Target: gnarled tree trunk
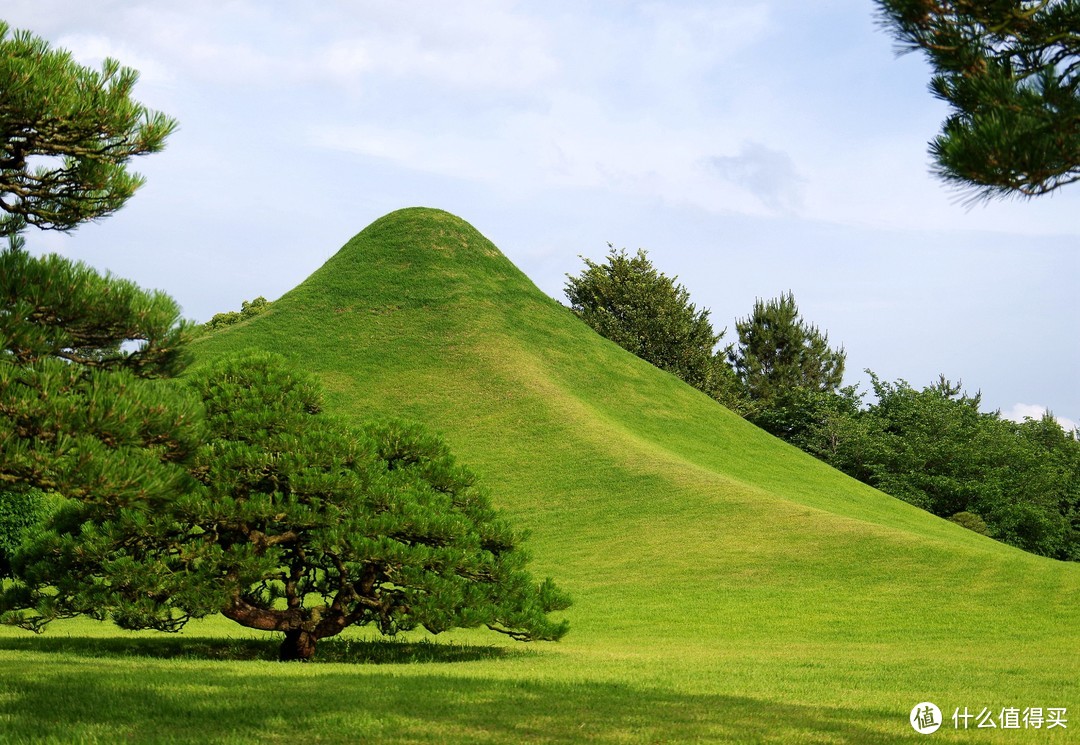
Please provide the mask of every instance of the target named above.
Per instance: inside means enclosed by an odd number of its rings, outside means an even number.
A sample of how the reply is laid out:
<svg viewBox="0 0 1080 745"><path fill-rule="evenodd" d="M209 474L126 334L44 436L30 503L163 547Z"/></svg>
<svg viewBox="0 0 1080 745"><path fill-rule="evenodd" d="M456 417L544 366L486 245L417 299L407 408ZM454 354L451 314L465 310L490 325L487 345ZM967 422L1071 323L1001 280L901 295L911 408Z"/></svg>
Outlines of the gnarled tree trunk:
<svg viewBox="0 0 1080 745"><path fill-rule="evenodd" d="M279 657L280 661L309 661L315 653L317 638L313 633L299 629L285 631L285 638L280 646Z"/></svg>

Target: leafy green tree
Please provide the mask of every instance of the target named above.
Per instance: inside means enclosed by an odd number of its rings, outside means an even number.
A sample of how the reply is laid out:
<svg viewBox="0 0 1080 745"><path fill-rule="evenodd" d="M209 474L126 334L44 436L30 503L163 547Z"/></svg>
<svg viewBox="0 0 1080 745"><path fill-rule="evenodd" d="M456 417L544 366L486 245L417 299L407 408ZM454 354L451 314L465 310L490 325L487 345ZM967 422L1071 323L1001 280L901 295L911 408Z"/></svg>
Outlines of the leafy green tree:
<svg viewBox="0 0 1080 745"><path fill-rule="evenodd" d="M773 434L794 442L805 438L808 429L823 420L827 412L833 409L848 409L858 405L858 396L853 388L841 390L846 355L843 349L833 350L828 343L828 336L802 319L793 295L789 292L769 301L757 299L750 317L736 322L739 342L727 351L742 394L750 403L745 412L746 417Z"/></svg>
<svg viewBox="0 0 1080 745"><path fill-rule="evenodd" d="M452 628L484 625L518 639L558 639L567 631L567 623L548 620L546 613L567 607L569 601L549 580L535 584L526 572L520 535L495 511L469 471L457 465L442 442L417 428L396 424L373 425L353 432L321 413L321 393L314 379L289 369L278 356L254 353L223 360L192 377L206 408L212 437L194 460L193 471L205 489L197 499L184 500L178 518L193 529L175 551L213 557L218 578L210 590L226 617L251 628L285 632L281 659L310 659L319 639L334 636L349 626L373 624L387 635L421 626L434 633Z"/></svg>
<svg viewBox="0 0 1080 745"><path fill-rule="evenodd" d="M930 145L937 175L949 184L973 190L977 198L1043 195L1080 178L1080 1L1071 0L876 0L884 24L906 51L923 50L933 69L930 91L952 108L939 135Z"/></svg>
<svg viewBox="0 0 1080 745"><path fill-rule="evenodd" d="M68 51L50 48L46 41L26 31L11 32L8 25L0 21L0 208L5 216L0 221L0 235L15 235L28 223L40 228L66 231L117 211L143 182L143 178L126 170L129 158L161 150L168 135L177 127L175 121L134 101L130 96L139 74L109 58L98 72L75 63Z"/></svg>
<svg viewBox="0 0 1080 745"><path fill-rule="evenodd" d="M823 391L802 387L796 387L783 390L767 401L753 401L745 407L744 416L761 428L810 453L822 457L814 450L819 446L836 449L847 445L851 440L846 430L858 424L857 415L862 404L863 394L859 392L857 386L846 386L834 391Z"/></svg>
<svg viewBox="0 0 1080 745"><path fill-rule="evenodd" d="M708 309L697 309L683 286L657 270L642 249L632 256L609 245L609 252L603 264L584 258L586 267L578 277L568 276L565 291L574 312L598 333L659 368L671 372L692 386L727 404L733 403L734 380L730 369L716 349L725 332L716 333L710 323Z"/></svg>
<svg viewBox="0 0 1080 745"><path fill-rule="evenodd" d="M44 495L38 490L24 488L12 489L0 493L0 580L12 576L11 560L29 534L45 517L45 504Z"/></svg>
<svg viewBox="0 0 1080 745"><path fill-rule="evenodd" d="M879 423L879 436L883 441L878 460L872 467L874 485L891 494L945 518L962 511L979 511L977 503L986 500L993 473L982 469L985 465L1000 469L1006 464L984 464L984 453L987 444L987 426L991 417L980 411L981 396L962 393L960 386L943 379L921 391L914 389L905 381L890 383L871 374L876 401L870 408L869 415Z"/></svg>
<svg viewBox="0 0 1080 745"><path fill-rule="evenodd" d="M1053 496L1057 502L1059 510L1067 525L1061 552L1058 558L1080 561L1080 442L1077 431L1066 431L1050 412L1046 412L1040 419L1028 419L1021 424L1013 425L1019 437L1031 445L1039 455L1039 459L1049 468Z"/></svg>
<svg viewBox="0 0 1080 745"><path fill-rule="evenodd" d="M947 519L970 513L983 521L990 536L1031 552L1062 559L1075 558L1076 525L1074 508L1080 465L1074 439L1061 431L1056 422L1019 425L980 411L981 396L962 393L961 386L943 379L918 391L903 380L888 384L871 373L876 401L864 410L841 413L826 426L812 431L819 438L806 449L837 468L885 492ZM964 517L966 527L978 524Z"/></svg>

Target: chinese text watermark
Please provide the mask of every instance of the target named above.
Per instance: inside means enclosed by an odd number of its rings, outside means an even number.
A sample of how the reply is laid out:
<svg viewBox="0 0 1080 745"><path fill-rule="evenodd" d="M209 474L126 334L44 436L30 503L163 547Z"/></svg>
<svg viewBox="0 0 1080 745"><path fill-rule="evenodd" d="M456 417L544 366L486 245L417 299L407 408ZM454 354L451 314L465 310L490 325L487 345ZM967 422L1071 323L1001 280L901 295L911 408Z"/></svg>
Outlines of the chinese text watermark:
<svg viewBox="0 0 1080 745"><path fill-rule="evenodd" d="M993 709L989 707L980 707L976 710L965 707L955 707L951 717L952 727L959 730L980 729L1022 730L1068 728L1067 707L1004 707L1000 709ZM912 727L921 734L931 734L936 731L948 721L943 715L939 707L930 702L923 702L916 705L911 711L909 719Z"/></svg>

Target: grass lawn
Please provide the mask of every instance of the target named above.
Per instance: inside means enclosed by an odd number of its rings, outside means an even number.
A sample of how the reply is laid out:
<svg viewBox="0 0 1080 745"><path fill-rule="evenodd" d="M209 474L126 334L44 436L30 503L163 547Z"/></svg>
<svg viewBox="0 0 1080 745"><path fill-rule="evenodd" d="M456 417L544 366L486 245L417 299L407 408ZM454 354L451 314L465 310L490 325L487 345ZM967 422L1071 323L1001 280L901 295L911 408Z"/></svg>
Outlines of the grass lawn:
<svg viewBox="0 0 1080 745"><path fill-rule="evenodd" d="M574 596L570 634L559 644L520 645L488 632L466 631L387 644L361 630L320 646L318 661L308 665L274 663L275 643L217 617L194 623L180 636L131 635L85 619L57 624L41 637L0 629L0 742L680 742L709 741L841 743L924 741L907 722L913 705L932 700L946 715L936 742L1080 742L1080 566L1040 559L982 537L865 487L756 429L681 382L604 341L540 291L471 226L442 211L414 209L391 214L366 229L316 273L257 317L198 342L200 360L251 346L281 351L320 375L328 391L328 409L354 421L391 415L423 421L442 433L519 526L530 528L534 572L552 576ZM1067 707L1068 728L954 730L952 713L965 707L972 712Z"/></svg>

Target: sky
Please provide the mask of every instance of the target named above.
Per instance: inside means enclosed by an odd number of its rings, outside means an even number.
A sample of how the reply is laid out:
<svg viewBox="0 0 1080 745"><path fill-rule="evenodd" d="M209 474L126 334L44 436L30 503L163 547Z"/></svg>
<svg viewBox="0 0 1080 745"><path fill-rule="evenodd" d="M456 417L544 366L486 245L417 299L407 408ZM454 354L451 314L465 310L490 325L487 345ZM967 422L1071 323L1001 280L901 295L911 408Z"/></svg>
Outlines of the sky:
<svg viewBox="0 0 1080 745"><path fill-rule="evenodd" d="M581 272L583 256L602 261L609 246L646 249L658 270L678 278L730 343L756 300L793 292L803 316L847 351L847 383L867 384L863 369L922 388L942 374L983 395L984 408L1015 418L1051 410L1070 428L1080 421L1080 338L1075 289L1080 273L1080 185L1034 201L999 201L973 206L930 175L927 146L948 110L928 93L929 68L918 55L897 56L893 41L876 22L872 0L619 1L611 0L320 1L188 0L6 0L0 18L69 50L80 63L98 66L107 55L141 71L134 98L181 122L164 151L134 161L148 182L119 213L68 234L37 232L27 236L31 251L58 252L174 296L190 319L202 321L260 295L272 300L303 281L355 234L387 212L410 205L443 208L471 222L548 294L563 302L566 275Z"/></svg>

